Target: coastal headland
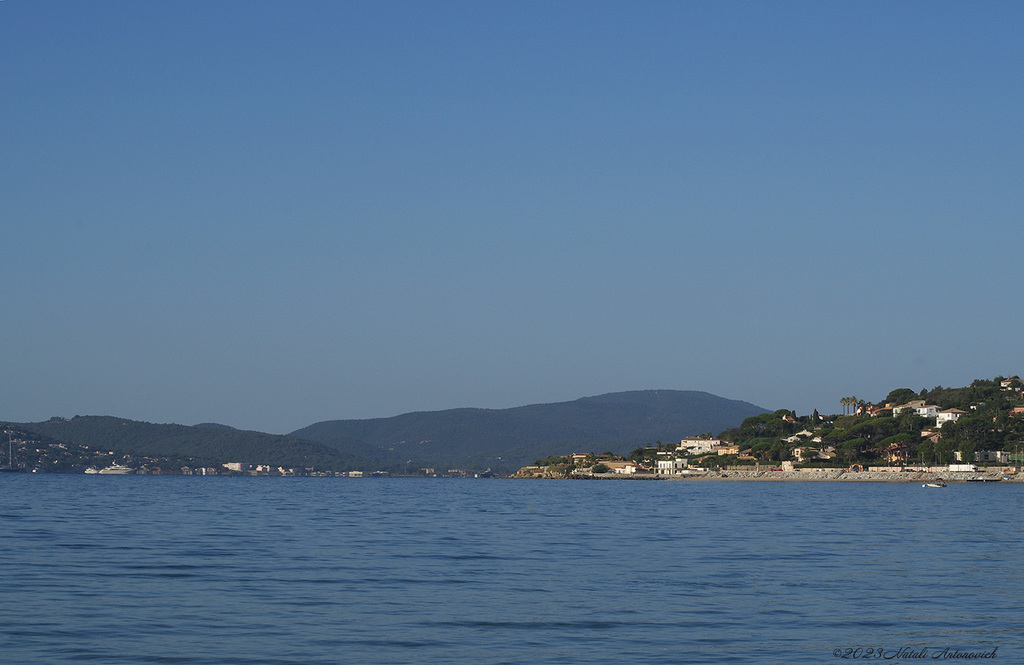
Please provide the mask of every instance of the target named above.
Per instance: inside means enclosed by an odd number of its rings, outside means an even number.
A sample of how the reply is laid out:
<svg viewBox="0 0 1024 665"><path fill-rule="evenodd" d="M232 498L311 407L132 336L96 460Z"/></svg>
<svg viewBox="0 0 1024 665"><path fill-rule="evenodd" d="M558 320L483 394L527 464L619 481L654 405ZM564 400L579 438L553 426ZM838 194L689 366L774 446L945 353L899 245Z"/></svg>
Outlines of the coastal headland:
<svg viewBox="0 0 1024 665"><path fill-rule="evenodd" d="M850 397L841 398L842 414L823 415L818 412L802 416L786 409L750 416L739 425L713 436L711 432L684 437L678 443L658 441L639 445L627 455L604 452L573 452L550 455L518 470L516 477L584 478L623 477L682 480L846 481L915 482L934 485L943 482L995 482L1024 480L1024 384L1018 376L978 379L962 389L937 387L918 392L898 387L876 404Z"/></svg>
<svg viewBox="0 0 1024 665"><path fill-rule="evenodd" d="M712 471L673 475L643 474L573 474L569 479L602 480L648 480L671 481L744 481L791 482L810 481L865 482L953 483L968 482L1024 482L1024 473L1007 474L1002 472L966 473L957 473L853 471L837 469L824 469L818 470L805 469L792 471L778 470L749 470L718 472Z"/></svg>

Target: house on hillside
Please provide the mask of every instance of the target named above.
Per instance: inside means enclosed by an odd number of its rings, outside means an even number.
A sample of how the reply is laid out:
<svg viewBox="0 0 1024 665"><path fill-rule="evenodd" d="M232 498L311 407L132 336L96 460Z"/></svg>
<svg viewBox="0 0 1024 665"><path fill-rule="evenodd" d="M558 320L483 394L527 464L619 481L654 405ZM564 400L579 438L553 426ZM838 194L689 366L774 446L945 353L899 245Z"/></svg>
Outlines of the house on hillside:
<svg viewBox="0 0 1024 665"><path fill-rule="evenodd" d="M887 464L899 464L907 461L910 452L909 447L905 442L893 442L883 450L882 455Z"/></svg>
<svg viewBox="0 0 1024 665"><path fill-rule="evenodd" d="M727 443L720 439L686 438L681 440L681 444L677 447L677 451L684 452L689 452L693 454L700 454L709 452Z"/></svg>
<svg viewBox="0 0 1024 665"><path fill-rule="evenodd" d="M890 402L884 405L868 404L863 407L863 412L871 417L877 417L887 411L891 411L893 406Z"/></svg>
<svg viewBox="0 0 1024 665"><path fill-rule="evenodd" d="M936 428L941 428L946 422L956 422L961 416L967 414L964 411L954 408L941 411L937 414Z"/></svg>
<svg viewBox="0 0 1024 665"><path fill-rule="evenodd" d="M915 400L905 404L893 407L893 417L897 417L902 412L908 410L912 411L918 415L927 418L938 418L939 406L926 404L924 400Z"/></svg>
<svg viewBox="0 0 1024 665"><path fill-rule="evenodd" d="M810 430L804 429L789 437L784 439L785 442L790 443L798 443L805 439L809 440L814 443L821 443L822 440L820 436L816 436Z"/></svg>
<svg viewBox="0 0 1024 665"><path fill-rule="evenodd" d="M792 454L796 463L803 463L812 459L818 459L820 451L811 447L804 448L798 447L793 449Z"/></svg>
<svg viewBox="0 0 1024 665"><path fill-rule="evenodd" d="M913 401L900 405L892 406L892 416L897 417L903 410L916 410L920 406L925 404L924 400L913 400Z"/></svg>

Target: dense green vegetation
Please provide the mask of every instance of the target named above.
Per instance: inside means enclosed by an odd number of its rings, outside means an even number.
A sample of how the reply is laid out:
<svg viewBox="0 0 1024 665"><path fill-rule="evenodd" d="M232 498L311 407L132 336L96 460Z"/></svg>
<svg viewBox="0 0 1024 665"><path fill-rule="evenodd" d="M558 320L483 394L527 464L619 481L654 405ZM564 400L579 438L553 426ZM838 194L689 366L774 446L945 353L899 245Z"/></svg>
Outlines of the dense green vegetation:
<svg viewBox="0 0 1024 665"><path fill-rule="evenodd" d="M1013 408L1024 403L1021 381L1015 377L1004 387L1002 376L991 380L977 380L962 388L945 388L941 386L916 392L906 388L895 389L876 405L851 398L843 398L842 403L850 414L824 418L817 415L798 417L791 411L782 410L745 419L739 427L727 429L720 434L721 438L746 450L757 460L765 462L794 460L798 449L808 449L815 454L827 450L831 460L814 459L813 465L901 462L911 464L948 464L954 462L958 451L962 460L971 461L976 451L999 451L1016 452L1024 449L1024 417L1010 415ZM891 408L876 410L886 405L899 406L915 400L937 406L942 410L959 409L965 413L955 422L948 422L937 430L935 418L927 419L907 410L893 416ZM933 436L921 436L927 431L936 432ZM798 437L799 432L810 433Z"/></svg>

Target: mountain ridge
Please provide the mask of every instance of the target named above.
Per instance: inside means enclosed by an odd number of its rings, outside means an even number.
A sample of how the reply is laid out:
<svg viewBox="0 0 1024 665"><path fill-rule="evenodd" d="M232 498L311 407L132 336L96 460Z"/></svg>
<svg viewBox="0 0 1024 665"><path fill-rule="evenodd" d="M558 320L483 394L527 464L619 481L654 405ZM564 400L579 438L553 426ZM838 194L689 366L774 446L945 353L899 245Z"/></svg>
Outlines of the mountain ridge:
<svg viewBox="0 0 1024 665"><path fill-rule="evenodd" d="M720 397L701 391L642 390L608 393L564 402L540 403L502 409L465 407L436 411L416 411L385 418L322 421L283 435L244 430L210 422L192 425L146 423L113 416L78 416L33 423L16 423L26 431L66 442L137 456L168 456L212 464L237 461L255 464L336 470L387 470L395 473L414 472L423 467L513 471L529 461L565 451L598 449L621 452L649 442L676 440L694 434L723 431L767 410L749 403Z"/></svg>
<svg viewBox="0 0 1024 665"><path fill-rule="evenodd" d="M393 463L418 463L424 459L444 463L497 468L508 467L553 453L552 446L626 448L663 439L670 440L699 433L720 431L737 425L747 417L768 412L763 408L747 402L719 397L707 392L657 389L626 391L579 398L571 401L533 404L502 409L464 407L435 411L413 412L382 418L322 421L290 433L294 437L321 442L351 454L369 455Z"/></svg>

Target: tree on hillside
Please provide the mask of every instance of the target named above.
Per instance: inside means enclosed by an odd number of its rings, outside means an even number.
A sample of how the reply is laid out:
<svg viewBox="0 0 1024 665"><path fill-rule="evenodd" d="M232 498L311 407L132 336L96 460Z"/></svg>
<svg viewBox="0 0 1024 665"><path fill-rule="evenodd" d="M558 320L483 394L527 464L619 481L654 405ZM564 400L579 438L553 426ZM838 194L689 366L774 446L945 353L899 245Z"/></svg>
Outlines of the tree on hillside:
<svg viewBox="0 0 1024 665"><path fill-rule="evenodd" d="M974 456L977 449L975 444L971 442L962 442L957 449L960 454L960 461L964 463L970 463L974 461Z"/></svg>
<svg viewBox="0 0 1024 665"><path fill-rule="evenodd" d="M968 445L973 446L973 450L997 450L1002 448L1006 437L1005 430L998 429L989 417L975 416L965 416L954 422L946 423L941 430L942 440L949 443L952 448L963 449Z"/></svg>
<svg viewBox="0 0 1024 665"><path fill-rule="evenodd" d="M937 464L943 465L952 463L956 460L953 453L954 447L950 442L940 439L940 441L934 445L934 455Z"/></svg>
<svg viewBox="0 0 1024 665"><path fill-rule="evenodd" d="M905 404L918 397L916 392L907 388L900 388L891 391L885 399L885 403L891 403L895 405L900 405Z"/></svg>
<svg viewBox="0 0 1024 665"><path fill-rule="evenodd" d="M749 417L744 420L739 428L734 428L721 432L720 437L734 444L742 444L752 439L768 437L784 437L793 434L798 426L796 422L790 422L787 417L794 419L792 411L781 409L773 413L767 413Z"/></svg>
<svg viewBox="0 0 1024 665"><path fill-rule="evenodd" d="M920 432L923 428L925 423L925 419L912 410L904 409L895 419L899 432Z"/></svg>
<svg viewBox="0 0 1024 665"><path fill-rule="evenodd" d="M936 462L934 443L929 439L924 439L917 444L914 449L914 453L921 464L926 465L934 465Z"/></svg>

